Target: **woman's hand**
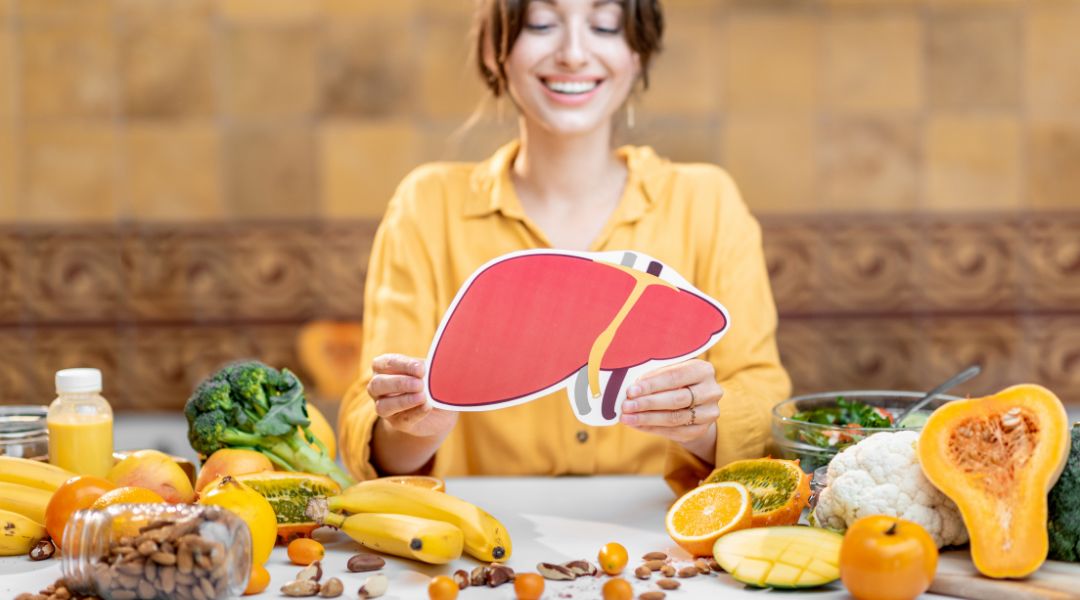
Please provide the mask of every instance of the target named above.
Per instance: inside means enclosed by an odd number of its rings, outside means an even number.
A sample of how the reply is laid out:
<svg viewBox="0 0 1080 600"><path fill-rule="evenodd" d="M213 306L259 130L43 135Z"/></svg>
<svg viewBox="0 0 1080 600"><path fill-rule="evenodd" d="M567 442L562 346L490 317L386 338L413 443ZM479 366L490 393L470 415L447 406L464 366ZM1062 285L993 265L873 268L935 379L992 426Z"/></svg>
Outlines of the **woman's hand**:
<svg viewBox="0 0 1080 600"><path fill-rule="evenodd" d="M367 391L374 401L377 414L389 429L418 437L443 437L450 432L457 420L457 413L428 407L423 389L424 360L397 354L383 354L373 360L373 376L367 386Z"/></svg>
<svg viewBox="0 0 1080 600"><path fill-rule="evenodd" d="M660 435L682 444L692 451L710 462L714 460L707 448L715 448L715 422L720 414L718 403L724 392L716 380L714 366L710 363L699 358L665 367L643 375L629 388L627 397L622 406L622 423L639 430Z"/></svg>

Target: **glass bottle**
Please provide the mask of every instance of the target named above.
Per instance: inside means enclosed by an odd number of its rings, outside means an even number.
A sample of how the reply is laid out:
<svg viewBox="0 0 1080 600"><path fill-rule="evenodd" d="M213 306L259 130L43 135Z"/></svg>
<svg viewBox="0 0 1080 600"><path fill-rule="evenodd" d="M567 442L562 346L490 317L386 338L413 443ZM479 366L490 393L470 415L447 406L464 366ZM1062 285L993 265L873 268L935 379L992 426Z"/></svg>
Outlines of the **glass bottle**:
<svg viewBox="0 0 1080 600"><path fill-rule="evenodd" d="M244 521L226 509L216 506L157 504L117 504L102 510L81 510L76 512L66 526L63 537L62 575L70 590L80 594L92 594L105 600L172 599L216 600L241 596L246 586L252 565L250 530Z"/></svg>
<svg viewBox="0 0 1080 600"><path fill-rule="evenodd" d="M48 456L48 437L46 423L47 409L43 406L0 406L0 456L7 456L31 459L46 460Z"/></svg>
<svg viewBox="0 0 1080 600"><path fill-rule="evenodd" d="M113 412L105 398L101 396L102 384L101 372L96 368L63 369L56 373L55 380L58 397L50 405L47 418L49 437L49 459L51 463L80 475L106 476L113 465Z"/></svg>

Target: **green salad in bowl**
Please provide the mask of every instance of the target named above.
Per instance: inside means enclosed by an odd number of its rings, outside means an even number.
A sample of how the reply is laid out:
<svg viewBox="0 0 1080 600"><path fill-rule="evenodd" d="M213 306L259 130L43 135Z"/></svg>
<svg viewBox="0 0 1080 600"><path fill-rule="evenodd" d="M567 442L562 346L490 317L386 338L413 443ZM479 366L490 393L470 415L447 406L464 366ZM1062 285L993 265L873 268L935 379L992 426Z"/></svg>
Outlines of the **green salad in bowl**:
<svg viewBox="0 0 1080 600"><path fill-rule="evenodd" d="M896 424L896 417L908 407L923 397L924 392L894 391L887 390L865 391L860 390L828 392L794 397L774 407L772 418L772 433L774 441L784 459L798 459L805 472L810 473L820 466L826 465L836 453L874 433L897 429L921 429L934 409L957 397L941 394L922 409L905 417L904 422Z"/></svg>

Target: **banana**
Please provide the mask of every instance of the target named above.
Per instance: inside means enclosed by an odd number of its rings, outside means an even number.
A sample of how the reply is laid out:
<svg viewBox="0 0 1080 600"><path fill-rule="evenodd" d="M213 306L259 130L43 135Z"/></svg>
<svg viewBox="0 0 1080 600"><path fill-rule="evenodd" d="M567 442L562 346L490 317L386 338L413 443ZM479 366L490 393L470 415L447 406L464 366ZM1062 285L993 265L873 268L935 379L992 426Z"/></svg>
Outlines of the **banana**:
<svg viewBox="0 0 1080 600"><path fill-rule="evenodd" d="M461 530L449 523L405 515L372 513L346 515L325 511L325 499L313 499L312 503L321 503L322 509L317 520L323 524L339 528L354 540L371 549L384 553L417 560L431 564L446 564L460 557L463 549L463 535Z"/></svg>
<svg viewBox="0 0 1080 600"><path fill-rule="evenodd" d="M20 514L38 523L44 523L46 508L52 496L52 492L47 491L37 488L19 484L6 482L0 482L0 509Z"/></svg>
<svg viewBox="0 0 1080 600"><path fill-rule="evenodd" d="M349 488L345 493L327 498L327 505L330 511L353 513L382 513L401 514L446 522L459 527L464 535L465 552L480 560L488 562L501 562L510 558L512 549L509 533L501 523L487 512L472 504L446 493L392 482L369 481Z"/></svg>
<svg viewBox="0 0 1080 600"><path fill-rule="evenodd" d="M7 456L0 456L0 482L18 483L52 492L76 474L46 462Z"/></svg>
<svg viewBox="0 0 1080 600"><path fill-rule="evenodd" d="M9 556L26 555L39 541L47 536L46 530L41 524L30 519L21 514L0 509L0 556Z"/></svg>

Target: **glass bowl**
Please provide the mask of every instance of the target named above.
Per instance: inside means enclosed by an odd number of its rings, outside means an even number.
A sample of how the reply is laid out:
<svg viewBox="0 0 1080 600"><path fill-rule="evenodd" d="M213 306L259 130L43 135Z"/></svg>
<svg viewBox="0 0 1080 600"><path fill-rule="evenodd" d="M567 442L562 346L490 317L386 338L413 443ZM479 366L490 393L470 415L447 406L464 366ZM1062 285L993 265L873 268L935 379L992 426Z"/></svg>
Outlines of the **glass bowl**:
<svg viewBox="0 0 1080 600"><path fill-rule="evenodd" d="M835 407L839 398L860 402L889 411L895 416L924 396L926 392L885 390L851 390L827 392L793 397L775 406L772 412L772 439L779 449L782 458L791 460L798 459L804 472L811 473L819 467L826 466L833 456L845 448L875 433L883 431L894 431L899 428L851 428L840 425L827 425L795 420L791 417L798 412L821 408ZM906 423L899 429L920 430L926 418L937 408L959 397L941 394L916 413L906 418Z"/></svg>

